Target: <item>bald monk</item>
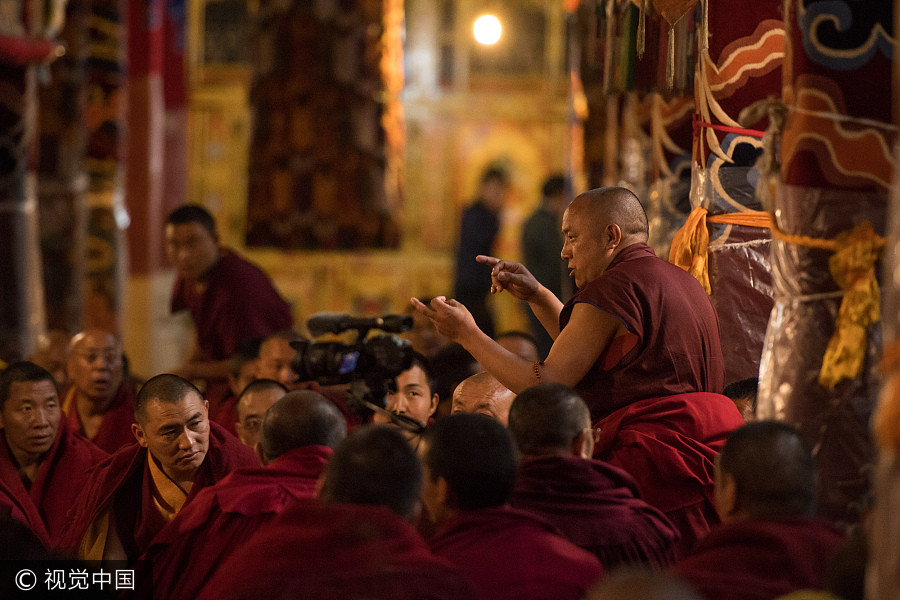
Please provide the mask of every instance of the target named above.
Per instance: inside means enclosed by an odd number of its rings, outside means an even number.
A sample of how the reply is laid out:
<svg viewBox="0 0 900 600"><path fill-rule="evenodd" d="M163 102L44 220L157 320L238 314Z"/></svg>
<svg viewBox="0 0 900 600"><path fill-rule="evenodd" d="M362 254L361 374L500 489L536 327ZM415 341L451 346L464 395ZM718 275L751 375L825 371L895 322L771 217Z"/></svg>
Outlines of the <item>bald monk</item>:
<svg viewBox="0 0 900 600"><path fill-rule="evenodd" d="M331 401L313 391L295 391L286 395L272 405L263 418L261 438L257 448L264 467L236 471L218 483L200 491L190 505L184 508L158 536L145 556L153 567L153 581L146 586L156 597L170 599L193 598L222 562L245 543L254 532L277 515L294 498L314 498L318 481L335 447L347 435L344 417Z"/></svg>
<svg viewBox="0 0 900 600"><path fill-rule="evenodd" d="M261 437L261 430L264 416L269 408L288 393L287 388L277 381L269 379L257 379L250 383L238 397L235 427L239 438L246 446L255 449Z"/></svg>
<svg viewBox="0 0 900 600"><path fill-rule="evenodd" d="M125 379L121 344L114 334L99 329L87 329L75 335L71 341L66 361L66 369L70 383L61 404L70 429L85 437L108 453L113 453L123 446L132 444L134 440L131 428L134 413L135 391L132 385Z"/></svg>
<svg viewBox="0 0 900 600"><path fill-rule="evenodd" d="M509 410L516 395L505 387L491 374L487 372L481 372L462 381L454 390L451 408L451 414L483 414L496 420L503 425L507 425Z"/></svg>
<svg viewBox="0 0 900 600"><path fill-rule="evenodd" d="M596 556L607 571L623 565L669 566L673 561L677 531L662 513L641 499L634 479L624 471L601 461L591 459L594 443L589 411L582 399L568 386L550 383L528 388L516 397L509 412L509 427L520 453L519 474L510 504L541 516L558 528L567 538Z"/></svg>
<svg viewBox="0 0 900 600"><path fill-rule="evenodd" d="M743 423L735 406L721 394L724 382L724 368L716 312L702 287L691 275L657 257L646 243L649 235L646 213L637 197L627 189L613 187L590 190L576 197L564 213L562 228L565 240L561 253L579 290L565 305L522 265L482 255L476 260L492 266L492 292L506 291L527 303L554 341L546 360L529 362L502 348L479 329L464 305L438 296L427 306L412 298L418 309L431 318L440 332L461 344L504 385L516 393L541 382L555 382L573 387L588 405L594 425L610 435L596 446L594 455L626 470L636 479L642 496L668 516L681 532L680 553L718 521L712 502L713 459L728 433ZM657 441L662 430L671 430L664 444Z"/></svg>
<svg viewBox="0 0 900 600"><path fill-rule="evenodd" d="M494 419L481 414L455 414L435 423L426 433L422 444L424 480L422 498L429 516L437 525L436 534L428 540L433 552L453 563L472 581L482 598L497 600L581 599L588 588L602 576L603 569L596 557L559 535L554 527L536 515L507 506L514 486L517 467L515 449L509 432Z"/></svg>
<svg viewBox="0 0 900 600"><path fill-rule="evenodd" d="M840 548L844 537L829 524L814 518L816 506L816 471L811 449L797 430L787 424L771 421L761 421L745 425L728 438L716 466L716 504L723 522L700 541L692 554L673 567L672 572L688 581L708 600L766 600L804 589L822 589L829 560Z"/></svg>
<svg viewBox="0 0 900 600"><path fill-rule="evenodd" d="M3 441L0 445L0 513L6 513L28 526L46 547L55 547L66 523L66 515L77 494L85 484L87 471L108 455L89 442L69 431L61 412L55 379L48 371L28 361L10 364L0 375L0 432Z"/></svg>
<svg viewBox="0 0 900 600"><path fill-rule="evenodd" d="M194 385L174 374L161 374L145 382L137 397L132 430L137 443L122 448L93 470L73 508L62 546L88 560L115 559L133 561L143 554L160 530L205 487L216 483L235 469L258 466L258 460L252 451L219 426L208 421L208 404Z"/></svg>
<svg viewBox="0 0 900 600"><path fill-rule="evenodd" d="M452 565L434 556L408 522L418 506L422 477L418 458L405 437L395 428L384 425L368 425L355 430L340 444L326 467L320 501L298 500L267 524L225 561L198 596L198 600L222 598L256 600L260 598L306 598L318 600L344 600L348 598L365 598L374 600L469 599L478 598L476 592Z"/></svg>

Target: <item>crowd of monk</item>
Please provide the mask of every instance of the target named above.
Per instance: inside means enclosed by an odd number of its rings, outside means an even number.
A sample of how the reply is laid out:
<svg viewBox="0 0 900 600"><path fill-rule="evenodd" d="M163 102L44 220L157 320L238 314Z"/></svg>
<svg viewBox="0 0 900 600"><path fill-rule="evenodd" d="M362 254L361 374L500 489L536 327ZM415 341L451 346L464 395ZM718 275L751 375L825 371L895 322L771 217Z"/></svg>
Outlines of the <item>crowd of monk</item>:
<svg viewBox="0 0 900 600"><path fill-rule="evenodd" d="M301 380L293 366L299 342L289 307L262 271L219 243L213 218L199 206L183 206L168 216L165 232L168 255L178 273L171 310L189 310L197 330L194 349L178 369L140 381L129 373L119 338L97 328L48 338L30 361L13 362L0 375L0 554L5 560L37 556L140 565L131 598L470 599L618 599L769 600L800 590L825 590L844 600L862 599L857 573L838 572L833 565L845 545L845 532L816 518L816 469L811 449L797 430L781 422L752 420L753 412L726 395L717 316L703 289L690 275L655 256L647 243L648 221L638 198L623 188L604 188L579 195L564 212L562 256L578 289L565 304L519 264L480 254L472 259L490 267L489 290L524 300L554 342L542 357L529 334L517 332L492 338L480 329L465 305L452 298L412 299L409 310L418 322L401 368L373 407L363 411L344 386Z"/></svg>

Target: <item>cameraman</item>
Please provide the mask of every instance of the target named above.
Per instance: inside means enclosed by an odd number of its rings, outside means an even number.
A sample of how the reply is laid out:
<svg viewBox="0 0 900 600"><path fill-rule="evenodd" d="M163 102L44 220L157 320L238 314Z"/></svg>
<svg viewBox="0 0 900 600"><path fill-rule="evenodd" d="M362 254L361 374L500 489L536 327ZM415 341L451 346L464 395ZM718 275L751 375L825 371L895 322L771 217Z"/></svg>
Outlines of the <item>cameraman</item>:
<svg viewBox="0 0 900 600"><path fill-rule="evenodd" d="M394 385L386 396L385 407L387 411L396 415L401 415L416 422L424 429L428 424L437 407L439 399L438 394L433 392L434 379L433 374L426 358L417 352L410 352L409 365L406 369L399 373L394 380ZM416 431L393 422L387 415L377 412L372 417L373 423L383 424L387 423L397 425L413 446L417 447L422 431Z"/></svg>

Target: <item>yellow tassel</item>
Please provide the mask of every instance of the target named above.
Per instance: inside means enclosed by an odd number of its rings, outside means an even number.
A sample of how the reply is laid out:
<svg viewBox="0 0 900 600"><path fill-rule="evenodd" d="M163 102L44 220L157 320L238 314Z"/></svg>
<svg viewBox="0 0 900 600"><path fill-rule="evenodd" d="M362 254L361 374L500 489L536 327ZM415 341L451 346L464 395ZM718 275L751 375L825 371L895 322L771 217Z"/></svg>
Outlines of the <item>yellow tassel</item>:
<svg viewBox="0 0 900 600"><path fill-rule="evenodd" d="M675 53L675 36L674 25L670 25L668 32L668 44L667 59L666 78L667 88L670 92L674 87Z"/></svg>
<svg viewBox="0 0 900 600"><path fill-rule="evenodd" d="M708 273L708 250L709 236L706 222L707 210L701 207L696 207L689 215L684 226L676 233L670 247L669 262L685 270L698 280L708 294L712 293Z"/></svg>
<svg viewBox="0 0 900 600"><path fill-rule="evenodd" d="M868 327L880 320L880 291L875 274L874 264L878 257L879 238L868 221L837 237L839 247L829 260L829 268L834 281L845 291L835 324L835 329L824 356L818 379L820 385L832 389L841 381L858 377L862 369L866 352Z"/></svg>

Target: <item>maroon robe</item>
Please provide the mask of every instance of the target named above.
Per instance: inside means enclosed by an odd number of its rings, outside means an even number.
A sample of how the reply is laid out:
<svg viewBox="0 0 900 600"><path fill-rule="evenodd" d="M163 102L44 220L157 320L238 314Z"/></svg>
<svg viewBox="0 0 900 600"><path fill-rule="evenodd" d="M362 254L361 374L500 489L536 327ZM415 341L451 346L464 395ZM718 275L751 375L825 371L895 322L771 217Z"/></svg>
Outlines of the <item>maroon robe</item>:
<svg viewBox="0 0 900 600"><path fill-rule="evenodd" d="M61 419L55 439L29 488L25 487L18 470L18 465L4 440L0 437L0 512L6 512L28 526L46 547L56 547L67 521L67 513L77 495L86 484L88 470L109 455L88 441L69 431L65 419Z"/></svg>
<svg viewBox="0 0 900 600"><path fill-rule="evenodd" d="M674 561L674 545L680 534L663 514L640 498L636 483L626 472L601 461L589 460L573 456L527 456L522 459L515 489L509 505L538 514L557 528L567 539L596 556L606 571L623 564L638 564L665 567Z"/></svg>
<svg viewBox="0 0 900 600"><path fill-rule="evenodd" d="M236 352L243 341L253 338L262 338L282 330L290 330L293 326L293 317L289 305L279 294L266 274L256 266L229 250L224 250L222 255L206 276L206 287L202 294L197 293L192 282L180 278L176 280L171 300L171 312L188 309L193 317L201 360L216 361L228 359ZM211 403L222 401L230 392L226 379L216 379L208 382L206 394Z"/></svg>
<svg viewBox="0 0 900 600"><path fill-rule="evenodd" d="M119 388L112 402L103 416L101 424L94 438L88 438L98 447L108 453L114 453L120 448L135 442L135 438L131 427L134 422L135 394L134 388L129 382L125 382ZM76 406L78 390L74 386L70 386L65 395L62 405L70 428L80 436L87 438L79 417Z"/></svg>
<svg viewBox="0 0 900 600"><path fill-rule="evenodd" d="M482 598L493 600L543 600L549 598L557 600L580 600L590 586L602 577L603 569L596 557L562 537L554 527L532 513L505 506L459 512L439 525L429 544L434 554L450 561L474 584Z"/></svg>
<svg viewBox="0 0 900 600"><path fill-rule="evenodd" d="M221 400L209 399L209 416L210 420L217 423L236 437L239 437L236 429L238 396L231 394Z"/></svg>
<svg viewBox="0 0 900 600"><path fill-rule="evenodd" d="M831 525L819 520L802 518L752 519L721 524L700 541L692 554L672 568L672 572L686 580L708 600L769 600L802 589L822 589L827 563L843 543L843 537Z"/></svg>
<svg viewBox="0 0 900 600"><path fill-rule="evenodd" d="M69 520L60 545L61 549L77 551L89 527L102 512L111 507L119 536L130 560L134 560L146 551L155 535L166 525L166 521L154 505L151 492L151 477L148 466L148 451L136 443L122 448L92 470L87 482L69 513ZM236 469L258 466L258 459L253 452L215 423L210 423L209 447L205 459L195 475L193 486L184 503L186 508L202 489L219 481Z"/></svg>
<svg viewBox="0 0 900 600"><path fill-rule="evenodd" d="M560 329L566 326L576 303L587 303L613 316L624 324L629 333L610 345L575 388L591 409L592 420L597 420L633 402L647 398L694 392L721 392L724 385L724 363L719 335L718 317L704 289L689 273L655 256L649 245L638 243L624 247L601 275L581 288L563 308L560 315Z"/></svg>
<svg viewBox="0 0 900 600"><path fill-rule="evenodd" d="M232 600L273 600L301 598L305 600L477 600L478 594L451 564L432 555L427 546L408 523L384 507L339 504L322 505L312 500L297 500L226 559L198 596L197 600L228 598Z"/></svg>
<svg viewBox="0 0 900 600"><path fill-rule="evenodd" d="M594 457L621 468L634 477L642 498L663 512L682 534L675 555L682 558L719 520L714 503L714 462L728 435L743 424L744 420L731 400L719 394L693 393L639 401L617 411L595 424L602 431L594 450Z"/></svg>
<svg viewBox="0 0 900 600"><path fill-rule="evenodd" d="M144 557L149 560L153 570L153 582L144 587L156 597L174 600L181 598L192 599L224 560L240 547L264 524L272 520L290 501L300 498L312 499L316 492L316 483L333 451L325 446L308 446L289 451L265 467L238 470L214 485L203 489L157 536Z"/></svg>

